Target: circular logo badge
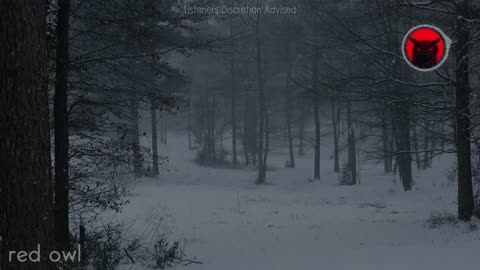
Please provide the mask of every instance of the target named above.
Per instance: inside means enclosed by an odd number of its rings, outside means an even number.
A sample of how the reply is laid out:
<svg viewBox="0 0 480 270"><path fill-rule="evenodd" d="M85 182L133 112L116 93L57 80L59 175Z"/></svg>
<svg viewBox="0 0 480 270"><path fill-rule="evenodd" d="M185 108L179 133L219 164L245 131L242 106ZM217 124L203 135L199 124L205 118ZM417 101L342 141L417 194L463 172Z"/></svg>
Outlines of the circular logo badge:
<svg viewBox="0 0 480 270"><path fill-rule="evenodd" d="M416 26L407 32L402 43L402 50L404 59L410 66L419 71L431 71L436 69L444 63L448 56L448 52L451 44L451 40L445 34L442 30L434 26L424 24Z"/></svg>

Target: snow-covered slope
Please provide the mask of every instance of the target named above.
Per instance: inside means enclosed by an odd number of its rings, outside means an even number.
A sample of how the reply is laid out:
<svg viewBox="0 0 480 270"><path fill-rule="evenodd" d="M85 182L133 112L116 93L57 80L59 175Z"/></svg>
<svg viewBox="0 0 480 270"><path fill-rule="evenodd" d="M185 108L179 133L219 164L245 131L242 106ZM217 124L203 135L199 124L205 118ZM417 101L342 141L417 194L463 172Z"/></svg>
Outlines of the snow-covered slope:
<svg viewBox="0 0 480 270"><path fill-rule="evenodd" d="M186 254L204 263L176 267L180 269L217 270L302 270L318 269L335 270L363 269L400 270L447 270L462 268L477 269L478 252L480 245L480 233L467 224L447 225L432 229L427 221L433 214L454 215L456 210L455 183L449 183L447 176L451 163L451 157L445 157L434 161L432 170L415 172L415 186L413 191L404 192L394 176L382 174L381 166L362 165L360 174L361 182L358 186L337 186L339 175L332 173L330 153L322 152L322 178L320 182L310 182L312 163L310 155L297 160L297 169L282 168L286 157L285 153L272 153L270 165L274 169L267 172L270 185L254 186L256 171L249 169L237 170L200 167L193 163L194 151L188 151L185 146L186 137L170 135L168 145L160 145L160 153L168 155L170 161L158 179L146 179L135 189L130 198L131 202L119 217L124 221L136 220L135 229L142 231L154 219L162 216L166 217L161 228L176 238L185 240Z"/></svg>

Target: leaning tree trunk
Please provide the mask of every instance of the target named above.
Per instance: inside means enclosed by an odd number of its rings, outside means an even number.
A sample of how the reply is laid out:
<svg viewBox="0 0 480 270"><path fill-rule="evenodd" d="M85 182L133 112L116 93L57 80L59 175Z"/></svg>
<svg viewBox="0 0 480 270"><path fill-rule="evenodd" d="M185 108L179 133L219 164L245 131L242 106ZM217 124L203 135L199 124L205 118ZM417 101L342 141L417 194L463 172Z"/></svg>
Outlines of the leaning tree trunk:
<svg viewBox="0 0 480 270"><path fill-rule="evenodd" d="M67 96L68 85L69 39L69 26L70 0L58 0L57 27L56 31L58 42L56 48L56 70L55 83L54 106L54 114L55 174L55 204L54 208L55 214L55 231L57 247L58 250L67 250L69 246L69 151L68 111Z"/></svg>
<svg viewBox="0 0 480 270"><path fill-rule="evenodd" d="M53 266L45 255L54 248L53 242L54 236L52 224L52 187L50 153L49 118L47 81L48 73L46 22L47 1L27 0L4 0L0 5L0 56L0 127L0 199L0 269L9 270L35 269L42 270L54 270ZM43 250L41 261L36 263L30 262L20 263L14 255L11 262L8 261L8 251L34 250L39 244Z"/></svg>
<svg viewBox="0 0 480 270"><path fill-rule="evenodd" d="M470 220L472 216L474 206L473 195L472 178L470 134L470 95L471 91L469 79L469 56L471 41L469 26L465 20L469 15L469 6L466 0L457 4L457 23L456 27L457 31L456 58L456 82L455 86L456 90L456 137L457 157L458 197L458 215L459 219L466 221Z"/></svg>

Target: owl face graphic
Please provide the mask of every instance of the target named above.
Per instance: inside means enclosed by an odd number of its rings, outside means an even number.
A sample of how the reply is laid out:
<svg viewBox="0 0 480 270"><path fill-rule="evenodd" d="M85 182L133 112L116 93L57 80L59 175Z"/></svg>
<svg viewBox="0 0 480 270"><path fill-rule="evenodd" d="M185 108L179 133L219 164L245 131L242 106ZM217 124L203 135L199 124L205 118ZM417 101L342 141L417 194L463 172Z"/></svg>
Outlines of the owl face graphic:
<svg viewBox="0 0 480 270"><path fill-rule="evenodd" d="M448 51L451 41L441 30L436 27L428 25L421 25L413 28L405 35L402 45L402 50L404 58L411 67L419 71L430 71L436 69L444 63L448 55Z"/></svg>

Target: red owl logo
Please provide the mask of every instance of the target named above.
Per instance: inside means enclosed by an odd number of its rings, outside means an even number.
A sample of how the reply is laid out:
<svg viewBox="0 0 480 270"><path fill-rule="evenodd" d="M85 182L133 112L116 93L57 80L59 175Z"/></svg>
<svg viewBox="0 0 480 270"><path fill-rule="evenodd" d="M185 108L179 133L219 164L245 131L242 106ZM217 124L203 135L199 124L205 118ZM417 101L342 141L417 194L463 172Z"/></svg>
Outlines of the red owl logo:
<svg viewBox="0 0 480 270"><path fill-rule="evenodd" d="M412 67L420 71L430 71L435 69L442 65L448 56L448 52L450 41L448 37L439 29L433 26L427 25L421 25L411 29L405 36L402 46L403 55L407 63Z"/></svg>

